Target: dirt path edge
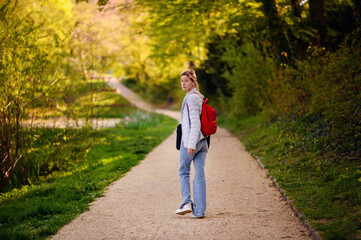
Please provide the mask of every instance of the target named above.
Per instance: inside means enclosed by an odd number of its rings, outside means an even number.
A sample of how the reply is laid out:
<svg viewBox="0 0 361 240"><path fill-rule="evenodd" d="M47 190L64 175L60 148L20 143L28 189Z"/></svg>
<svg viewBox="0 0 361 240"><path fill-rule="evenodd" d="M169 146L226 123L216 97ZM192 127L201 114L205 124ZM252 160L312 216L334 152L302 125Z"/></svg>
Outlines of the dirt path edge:
<svg viewBox="0 0 361 240"><path fill-rule="evenodd" d="M275 179L268 171L264 166L264 165L258 156L253 157L255 158L259 166L263 169L265 173L272 182L274 187L278 190L281 195L295 215L299 220L305 227L309 232L309 236L310 236L315 240L321 240L318 230L317 232L312 226L309 221L305 220L303 213L299 211L287 195L287 191L281 188L277 182L276 183Z"/></svg>

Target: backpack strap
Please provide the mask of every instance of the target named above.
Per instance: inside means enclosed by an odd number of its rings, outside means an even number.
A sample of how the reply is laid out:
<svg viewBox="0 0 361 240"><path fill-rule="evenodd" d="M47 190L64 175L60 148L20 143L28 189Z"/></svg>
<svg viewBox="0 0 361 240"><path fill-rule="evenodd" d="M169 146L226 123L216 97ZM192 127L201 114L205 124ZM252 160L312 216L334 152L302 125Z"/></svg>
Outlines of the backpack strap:
<svg viewBox="0 0 361 240"><path fill-rule="evenodd" d="M188 114L189 126L191 129L191 123L189 113L189 107L187 102L186 106L187 105Z"/></svg>
<svg viewBox="0 0 361 240"><path fill-rule="evenodd" d="M192 93L194 94L198 94L196 95L201 96L200 93L196 92Z"/></svg>

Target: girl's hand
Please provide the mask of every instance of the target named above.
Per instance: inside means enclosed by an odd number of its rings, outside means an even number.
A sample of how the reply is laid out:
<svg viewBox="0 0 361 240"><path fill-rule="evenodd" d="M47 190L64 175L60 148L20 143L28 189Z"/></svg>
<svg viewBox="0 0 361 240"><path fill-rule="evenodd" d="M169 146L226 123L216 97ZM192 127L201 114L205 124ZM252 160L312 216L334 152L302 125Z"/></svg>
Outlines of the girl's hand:
<svg viewBox="0 0 361 240"><path fill-rule="evenodd" d="M191 154L195 152L195 149L188 149L188 154Z"/></svg>

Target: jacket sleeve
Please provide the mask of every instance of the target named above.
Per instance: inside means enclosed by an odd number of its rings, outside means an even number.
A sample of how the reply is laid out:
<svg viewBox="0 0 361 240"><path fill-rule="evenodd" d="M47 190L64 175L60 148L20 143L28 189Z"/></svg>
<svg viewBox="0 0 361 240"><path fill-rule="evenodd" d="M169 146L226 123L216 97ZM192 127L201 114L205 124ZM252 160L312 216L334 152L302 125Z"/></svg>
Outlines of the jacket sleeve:
<svg viewBox="0 0 361 240"><path fill-rule="evenodd" d="M191 126L188 144L188 148L192 149L196 149L196 146L197 142L201 129L201 124L200 119L202 107L202 99L199 95L195 94L191 94L188 98L189 116L191 124Z"/></svg>

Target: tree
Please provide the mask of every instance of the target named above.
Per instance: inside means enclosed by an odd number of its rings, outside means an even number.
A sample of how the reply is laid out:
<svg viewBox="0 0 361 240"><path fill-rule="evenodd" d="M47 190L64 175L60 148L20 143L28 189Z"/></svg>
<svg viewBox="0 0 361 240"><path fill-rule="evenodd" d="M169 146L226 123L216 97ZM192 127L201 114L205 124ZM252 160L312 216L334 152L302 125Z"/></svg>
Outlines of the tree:
<svg viewBox="0 0 361 240"><path fill-rule="evenodd" d="M21 149L24 145L22 129L22 120L29 117L29 106L41 105L46 103L50 93L54 90L54 85L64 72L59 67L59 56L64 53L63 47L71 28L71 11L72 5L71 1L65 1L61 3L54 0L48 1L37 1L35 5L33 1L18 0L20 1L8 1L0 6L0 28L4 31L0 31L0 44L2 48L1 54L0 85L1 98L0 99L0 140L1 148L0 189L4 188L15 171L27 160Z"/></svg>
<svg viewBox="0 0 361 240"><path fill-rule="evenodd" d="M288 64L295 67L296 56L295 56L293 47L290 42L286 33L285 27L278 13L275 0L260 0L263 4L263 12L266 18L269 28L269 32L271 39L272 43L275 48L275 56L280 62Z"/></svg>
<svg viewBox="0 0 361 240"><path fill-rule="evenodd" d="M353 5L354 3L354 8L355 16L358 22L358 24L361 24L361 2L358 0L352 0Z"/></svg>
<svg viewBox="0 0 361 240"><path fill-rule="evenodd" d="M295 16L299 18L301 18L301 8L299 4L300 1L298 0L291 0L291 4L294 16Z"/></svg>
<svg viewBox="0 0 361 240"><path fill-rule="evenodd" d="M322 46L327 46L327 27L326 23L325 6L324 0L309 0L310 19L311 25L315 30L316 28L319 38L319 44Z"/></svg>

